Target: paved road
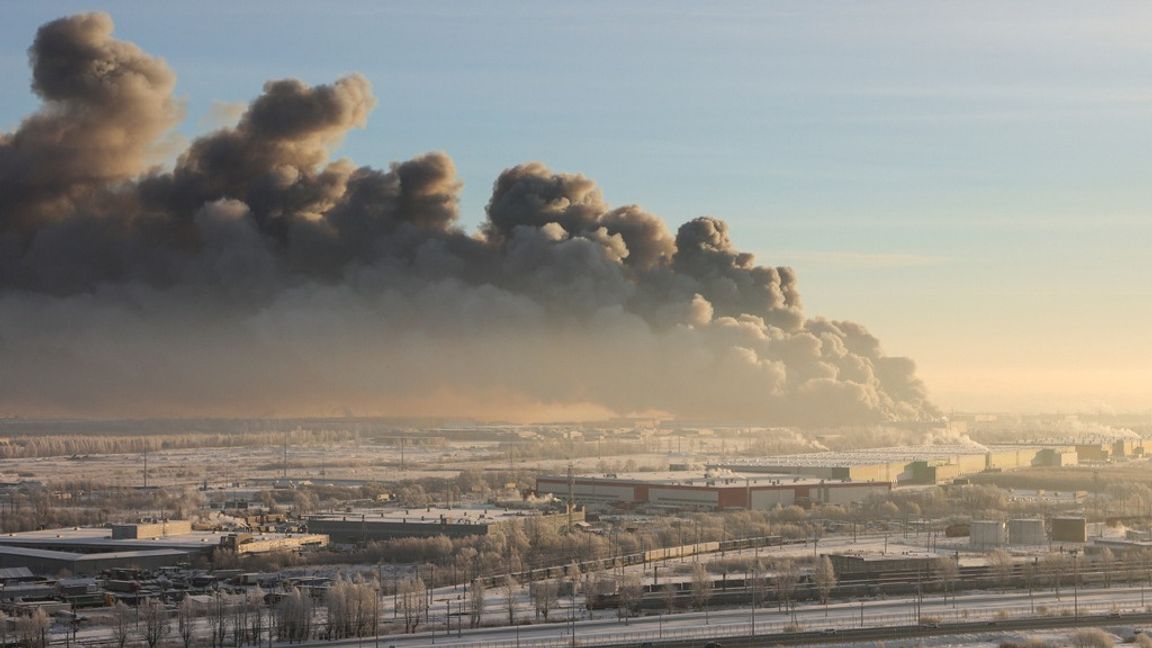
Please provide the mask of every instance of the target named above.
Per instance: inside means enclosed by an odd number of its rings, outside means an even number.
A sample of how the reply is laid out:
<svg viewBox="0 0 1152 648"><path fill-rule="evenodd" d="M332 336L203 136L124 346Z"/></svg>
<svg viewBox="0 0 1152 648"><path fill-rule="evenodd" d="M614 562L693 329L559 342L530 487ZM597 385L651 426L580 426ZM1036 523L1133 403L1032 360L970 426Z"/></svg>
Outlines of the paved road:
<svg viewBox="0 0 1152 648"><path fill-rule="evenodd" d="M917 616L917 600L910 598L832 604L826 609L817 605L798 606L793 616L773 608L756 610L756 635L781 633L794 623L806 630L844 632L850 629L914 625L921 619L936 623L986 623L992 620L1005 627L1009 619L1050 616L1037 623L1050 623L1079 614L1097 613L1106 616L1113 608L1127 612L1146 611L1145 602L1152 605L1152 590L1143 591L1138 586L1078 591L1064 588L1059 599L1052 590L1037 591L1031 598L1027 592L991 592L967 594L945 600L938 596L926 597L920 602ZM751 635L753 610L745 608L635 618L625 624L614 619L578 620L574 625L577 644L585 646L667 640L682 635ZM467 629L449 636L443 634L391 635L379 638L379 647L408 648L418 646L531 646L564 645L570 642L573 626L564 622L529 626ZM376 647L373 637L359 640L315 643L307 645Z"/></svg>

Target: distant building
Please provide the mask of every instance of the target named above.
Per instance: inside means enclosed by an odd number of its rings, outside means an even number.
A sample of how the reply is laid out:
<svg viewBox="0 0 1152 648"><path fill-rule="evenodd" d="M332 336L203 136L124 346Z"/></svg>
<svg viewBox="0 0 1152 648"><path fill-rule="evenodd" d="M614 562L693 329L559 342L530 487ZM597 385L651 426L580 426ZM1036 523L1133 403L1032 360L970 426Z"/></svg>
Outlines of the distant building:
<svg viewBox="0 0 1152 648"><path fill-rule="evenodd" d="M893 483L949 483L963 476L988 471L1012 470L1041 465L1069 465L1074 462L1072 447L1014 445L984 446L978 444L957 444L891 447L839 452L822 452L731 460L707 466L746 473L758 472L860 482L865 481L883 481Z"/></svg>
<svg viewBox="0 0 1152 648"><path fill-rule="evenodd" d="M487 535L491 529L512 525L544 525L551 528L562 528L568 524L570 517L568 513L494 507L457 507L451 508L429 507L399 508L388 507L376 509L361 509L343 513L311 515L306 519L309 533L319 533L329 537L335 543L351 544L400 538L445 536L451 538ZM572 512L571 520L574 524L585 520L584 510L577 509Z"/></svg>
<svg viewBox="0 0 1152 648"><path fill-rule="evenodd" d="M827 554L837 575L846 576L873 576L896 572L919 571L927 576L931 573L938 555L929 553L885 554L875 553Z"/></svg>
<svg viewBox="0 0 1152 648"><path fill-rule="evenodd" d="M120 567L154 568L187 562L197 556L209 557L218 550L249 554L281 550L296 550L328 544L328 537L316 534L265 533L259 534L192 531L188 520L170 520L117 525L93 528L76 527L4 534L0 535L0 567L27 567L39 573L54 575L63 569L77 575L97 573L107 568Z"/></svg>
<svg viewBox="0 0 1152 648"><path fill-rule="evenodd" d="M1008 531L1009 543L1013 545L1029 545L1034 546L1046 544L1047 538L1044 519L1013 519L1008 521Z"/></svg>
<svg viewBox="0 0 1152 648"><path fill-rule="evenodd" d="M51 576L66 572L75 576L87 576L96 575L108 569L123 568L151 569L188 562L191 555L186 551L171 549L164 549L91 553L70 552L5 546L0 546L0 566L7 568L18 566L39 574Z"/></svg>
<svg viewBox="0 0 1152 648"><path fill-rule="evenodd" d="M1060 517L1051 519L1051 537L1054 542L1068 542L1083 543L1087 542L1087 520L1083 517Z"/></svg>
<svg viewBox="0 0 1152 648"><path fill-rule="evenodd" d="M655 473L612 474L573 477L570 485L568 476L543 476L536 478L537 493L567 500L570 489L573 500L581 504L608 506L641 506L681 510L770 509L788 505L836 504L845 505L863 501L872 496L886 496L892 488L888 482L852 482L793 477L784 475L740 474L721 471L701 472L671 471Z"/></svg>
<svg viewBox="0 0 1152 648"><path fill-rule="evenodd" d="M969 523L969 531L970 543L976 547L997 547L1006 544L1008 539L1007 526L1004 522L993 520L980 520Z"/></svg>

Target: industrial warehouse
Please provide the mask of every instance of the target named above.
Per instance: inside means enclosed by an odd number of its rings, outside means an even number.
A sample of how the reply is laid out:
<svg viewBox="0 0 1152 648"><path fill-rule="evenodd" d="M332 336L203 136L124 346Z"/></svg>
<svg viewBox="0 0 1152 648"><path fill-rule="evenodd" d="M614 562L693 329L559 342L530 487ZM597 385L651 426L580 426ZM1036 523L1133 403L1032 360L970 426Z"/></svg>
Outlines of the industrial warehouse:
<svg viewBox="0 0 1152 648"><path fill-rule="evenodd" d="M251 554L328 545L328 536L311 533L242 533L193 530L188 520L171 520L154 522L122 524L91 528L80 527L23 532L0 535L0 567L28 567L39 573L54 574L64 569L76 575L93 574L112 568L140 568L151 569L188 562L198 556L209 558L217 551L230 551L239 554Z"/></svg>
<svg viewBox="0 0 1152 648"><path fill-rule="evenodd" d="M888 495L892 486L888 481L865 482L833 481L782 475L746 474L717 470L704 472L675 471L569 477L565 476L545 476L536 478L536 490L541 495L549 495L583 504L622 507L646 507L683 510L771 509L779 506L823 504L846 504L864 501L867 497Z"/></svg>
<svg viewBox="0 0 1152 648"><path fill-rule="evenodd" d="M920 484L946 483L960 477L986 471L1004 471L1037 466L1068 466L1100 457L1133 455L1137 448L1131 443L1114 448L1107 444L1084 446L1038 446L1015 445L987 446L963 445L904 446L841 452L825 452L730 460L709 464L709 467L749 473L767 473L841 480ZM1109 448L1113 454L1104 454Z"/></svg>
<svg viewBox="0 0 1152 648"><path fill-rule="evenodd" d="M405 509L393 508L353 509L342 513L312 515L307 518L307 526L310 532L322 534L337 543L350 544L410 537L424 537L445 536L451 538L486 535L493 529L526 524L542 524L558 528L584 520L584 510L574 509L570 514L518 508L513 509L490 506L467 506L437 507L429 506Z"/></svg>

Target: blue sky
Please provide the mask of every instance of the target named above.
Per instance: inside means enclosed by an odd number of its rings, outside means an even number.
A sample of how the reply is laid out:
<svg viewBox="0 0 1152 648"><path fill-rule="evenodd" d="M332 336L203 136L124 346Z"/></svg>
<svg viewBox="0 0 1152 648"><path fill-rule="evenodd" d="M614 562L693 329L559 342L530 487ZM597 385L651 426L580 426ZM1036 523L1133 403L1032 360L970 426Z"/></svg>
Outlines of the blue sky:
<svg viewBox="0 0 1152 648"><path fill-rule="evenodd" d="M705 213L729 220L736 243L766 263L796 266L810 313L861 321L881 337L888 352L916 358L936 400L949 409L1152 408L1152 74L1152 4L1145 2L726 2L439 2L201 2L194 3L84 2L0 3L1 128L8 130L37 105L27 88L26 50L39 23L79 10L107 10L116 19L118 36L166 58L179 77L178 92L187 102L186 137L209 129L213 102L247 102L268 79L292 76L314 84L359 71L372 80L379 103L365 131L353 133L339 153L374 167L437 148L453 155L463 179L465 223L478 224L492 182L503 167L534 159L595 178L612 204L638 203L675 224Z"/></svg>

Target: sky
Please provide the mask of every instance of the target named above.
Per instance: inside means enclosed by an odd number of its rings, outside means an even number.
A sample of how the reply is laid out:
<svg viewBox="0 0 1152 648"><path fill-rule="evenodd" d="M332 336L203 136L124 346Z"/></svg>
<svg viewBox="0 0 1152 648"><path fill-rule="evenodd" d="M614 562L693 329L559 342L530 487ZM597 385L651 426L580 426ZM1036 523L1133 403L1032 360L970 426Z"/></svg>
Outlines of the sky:
<svg viewBox="0 0 1152 648"><path fill-rule="evenodd" d="M463 222L478 226L494 180L503 169L532 159L595 179L612 205L636 203L674 223L709 214L728 221L735 244L766 264L794 266L807 313L862 322L882 340L886 352L913 358L933 400L945 410L1152 410L1152 104L1152 4L1145 2L749 2L221 3L190 3L0 3L0 129L11 131L39 104L28 88L27 49L39 24L78 11L107 10L116 22L116 35L164 58L178 76L176 91L187 107L179 132L188 139L235 120L230 107L255 98L266 80L290 77L321 84L356 71L371 81L378 103L363 131L352 132L337 153L376 167L438 149L453 156L463 182Z"/></svg>

